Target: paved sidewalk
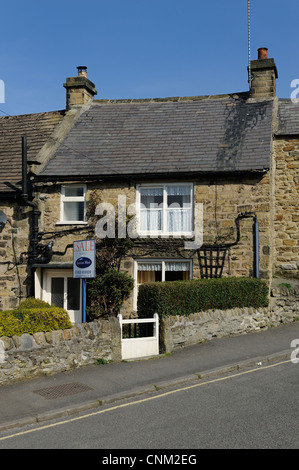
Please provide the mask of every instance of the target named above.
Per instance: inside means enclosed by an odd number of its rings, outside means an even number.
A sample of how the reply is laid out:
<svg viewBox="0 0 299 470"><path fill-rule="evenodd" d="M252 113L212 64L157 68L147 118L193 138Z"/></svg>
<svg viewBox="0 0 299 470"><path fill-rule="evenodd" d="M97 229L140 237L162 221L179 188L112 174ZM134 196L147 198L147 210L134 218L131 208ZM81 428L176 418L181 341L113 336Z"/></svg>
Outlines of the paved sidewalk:
<svg viewBox="0 0 299 470"><path fill-rule="evenodd" d="M226 372L282 359L290 359L292 339L299 339L299 321L288 325L283 325L263 331L250 334L212 340L175 351L169 356L160 356L156 358L126 362L87 366L67 372L16 383L0 386L0 431L69 415L127 398L155 391L159 388L165 388L181 383L199 380L198 373L202 379ZM299 373L299 364L293 366L298 368Z"/></svg>

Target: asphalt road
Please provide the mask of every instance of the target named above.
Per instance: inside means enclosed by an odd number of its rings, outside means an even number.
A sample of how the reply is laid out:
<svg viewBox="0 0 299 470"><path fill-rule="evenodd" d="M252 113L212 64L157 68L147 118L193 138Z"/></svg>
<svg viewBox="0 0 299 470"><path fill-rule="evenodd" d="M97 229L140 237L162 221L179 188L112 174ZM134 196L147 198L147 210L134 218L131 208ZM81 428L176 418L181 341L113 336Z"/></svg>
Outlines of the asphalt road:
<svg viewBox="0 0 299 470"><path fill-rule="evenodd" d="M299 445L298 417L299 413L299 365L288 360L278 363L249 369L175 388L162 391L110 405L62 420L54 421L0 434L0 449L102 449L98 456L98 463L110 463L107 459L120 459L121 455L132 456L132 460L111 462L125 464L132 468L139 463L152 465L156 457L152 454L161 455L161 451L179 452L187 455L185 463L193 464L192 458L195 454L199 460L199 449L298 449ZM141 454L136 453L137 449L145 451Z"/></svg>

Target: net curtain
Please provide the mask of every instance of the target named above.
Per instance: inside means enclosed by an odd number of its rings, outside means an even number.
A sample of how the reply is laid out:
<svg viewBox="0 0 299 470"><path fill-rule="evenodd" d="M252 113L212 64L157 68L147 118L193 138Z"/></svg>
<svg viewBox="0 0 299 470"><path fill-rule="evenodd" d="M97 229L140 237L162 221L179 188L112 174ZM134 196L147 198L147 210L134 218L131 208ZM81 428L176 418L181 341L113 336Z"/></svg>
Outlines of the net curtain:
<svg viewBox="0 0 299 470"><path fill-rule="evenodd" d="M190 271L190 262L172 261L169 262L167 261L163 264L165 264L165 271ZM162 271L162 262L151 262L153 263L147 262L149 263L138 263L138 271Z"/></svg>
<svg viewBox="0 0 299 470"><path fill-rule="evenodd" d="M140 227L142 231L160 231L162 230L174 233L181 232L191 232L191 213L190 194L191 188L189 185L183 186L174 186L166 186L166 191L168 198L168 202L164 201L164 205L166 212L166 220L167 227L163 227L163 188L143 188L140 190L141 200L140 223Z"/></svg>

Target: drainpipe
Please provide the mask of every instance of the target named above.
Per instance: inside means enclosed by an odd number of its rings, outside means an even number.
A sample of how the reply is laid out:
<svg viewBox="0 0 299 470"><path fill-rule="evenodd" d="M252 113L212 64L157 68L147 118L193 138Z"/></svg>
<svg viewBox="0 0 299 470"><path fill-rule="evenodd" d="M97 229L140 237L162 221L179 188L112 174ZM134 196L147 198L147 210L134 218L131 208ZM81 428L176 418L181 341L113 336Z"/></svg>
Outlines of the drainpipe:
<svg viewBox="0 0 299 470"><path fill-rule="evenodd" d="M22 205L32 207L32 223L31 254L29 257L29 265L31 265L31 294L34 298L34 276L35 270L32 266L36 263L37 259L38 247L38 219L40 215L40 211L38 209L37 204L28 200L28 190L27 167L27 137L23 135L22 140L22 186L21 201Z"/></svg>
<svg viewBox="0 0 299 470"><path fill-rule="evenodd" d="M259 224L257 220L257 216L255 214L254 219L253 231L254 237L254 276L255 278L259 278L260 277L259 268Z"/></svg>
<svg viewBox="0 0 299 470"><path fill-rule="evenodd" d="M253 274L255 278L259 278L260 277L259 268L259 225L256 214L252 212L247 212L239 214L235 222L236 222L237 232L237 238L236 240L231 246L238 244L240 239L240 235L239 220L243 218L247 218L252 217L254 221L253 226L253 237L254 253L254 257Z"/></svg>

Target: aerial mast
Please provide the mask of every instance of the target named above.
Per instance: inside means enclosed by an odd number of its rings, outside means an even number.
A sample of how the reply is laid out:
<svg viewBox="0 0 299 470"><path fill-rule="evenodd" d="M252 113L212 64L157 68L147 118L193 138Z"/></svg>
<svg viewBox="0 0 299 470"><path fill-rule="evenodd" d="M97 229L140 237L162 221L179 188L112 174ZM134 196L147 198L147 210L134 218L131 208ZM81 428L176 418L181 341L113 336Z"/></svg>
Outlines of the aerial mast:
<svg viewBox="0 0 299 470"><path fill-rule="evenodd" d="M250 18L251 14L251 9L250 0L247 0L248 21L248 78L249 88L251 88L251 83L252 79L251 72L251 30Z"/></svg>

